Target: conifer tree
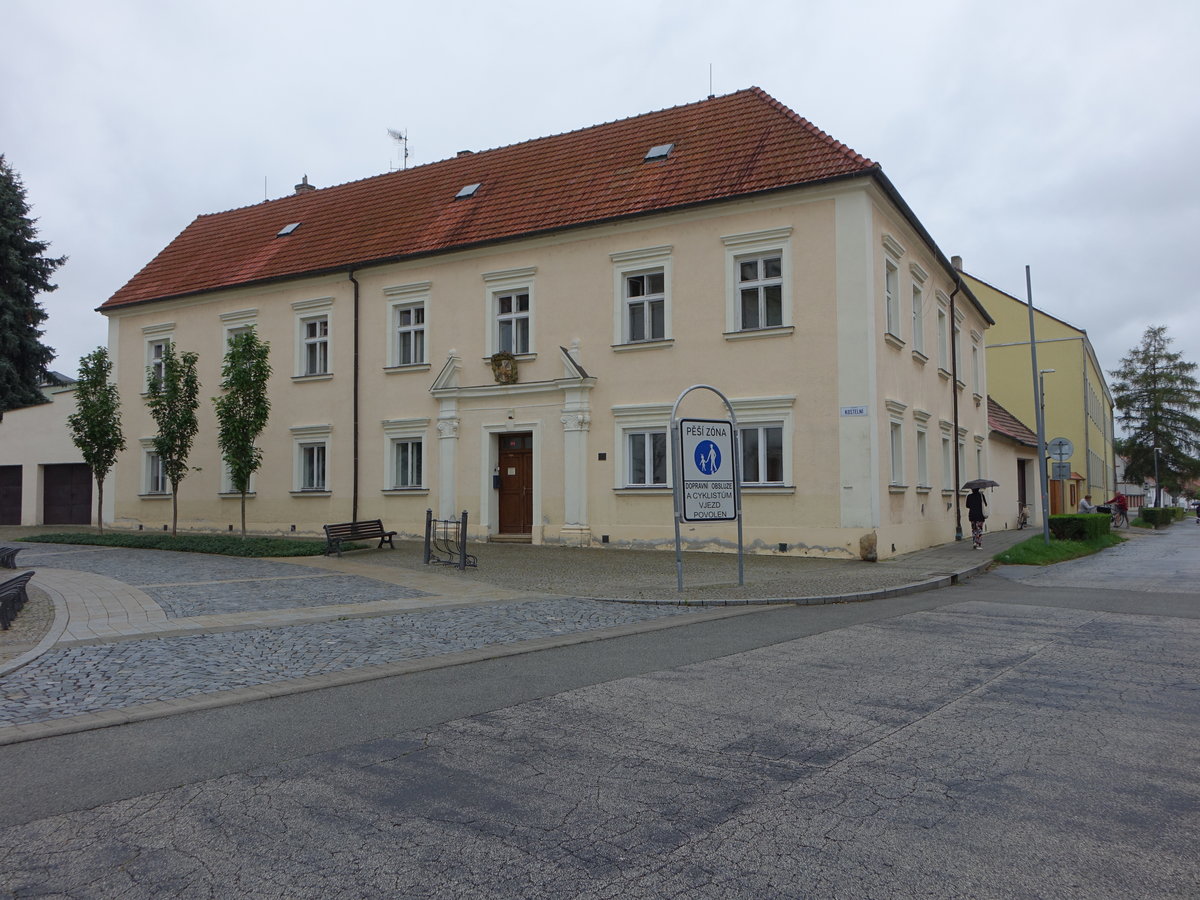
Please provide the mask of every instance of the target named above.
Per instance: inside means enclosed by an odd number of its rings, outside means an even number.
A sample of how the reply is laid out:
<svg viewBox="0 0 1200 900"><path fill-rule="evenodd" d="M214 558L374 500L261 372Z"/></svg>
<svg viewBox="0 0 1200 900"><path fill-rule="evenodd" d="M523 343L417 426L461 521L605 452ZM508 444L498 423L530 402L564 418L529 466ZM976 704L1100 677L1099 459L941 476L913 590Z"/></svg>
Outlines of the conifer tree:
<svg viewBox="0 0 1200 900"><path fill-rule="evenodd" d="M1166 326L1150 326L1144 333L1141 344L1124 357L1119 368L1110 372L1116 381L1113 386L1114 400L1120 412L1119 420L1129 434L1118 443L1118 451L1129 459L1125 476L1127 481L1140 481L1155 475L1155 447L1158 448L1157 470L1159 483L1178 495L1186 483L1200 475L1200 420L1194 415L1200 411L1200 384L1194 376L1197 364L1183 360L1182 354L1169 350L1173 339L1166 335ZM1155 504L1161 503L1160 490Z"/></svg>
<svg viewBox="0 0 1200 900"><path fill-rule="evenodd" d="M65 262L66 257L50 258L45 255L48 244L37 239L36 220L30 218L24 186L3 155L0 155L0 415L6 410L45 402L39 387L54 356L53 350L42 344L39 325L48 317L36 298L39 293L53 291L56 287L50 280L55 270Z"/></svg>

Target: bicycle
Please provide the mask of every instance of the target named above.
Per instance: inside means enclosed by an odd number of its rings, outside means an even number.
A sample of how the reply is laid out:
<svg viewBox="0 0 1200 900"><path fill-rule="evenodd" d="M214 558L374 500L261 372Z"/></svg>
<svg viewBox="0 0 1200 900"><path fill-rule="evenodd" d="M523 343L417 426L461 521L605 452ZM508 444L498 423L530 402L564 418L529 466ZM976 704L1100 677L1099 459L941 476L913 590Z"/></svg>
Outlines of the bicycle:
<svg viewBox="0 0 1200 900"><path fill-rule="evenodd" d="M1122 522L1127 529L1130 524L1127 510L1114 505L1111 511L1111 527L1114 529L1121 527Z"/></svg>
<svg viewBox="0 0 1200 900"><path fill-rule="evenodd" d="M1019 509L1017 520L1017 529L1021 530L1025 528L1029 525L1029 508L1026 504L1018 503Z"/></svg>

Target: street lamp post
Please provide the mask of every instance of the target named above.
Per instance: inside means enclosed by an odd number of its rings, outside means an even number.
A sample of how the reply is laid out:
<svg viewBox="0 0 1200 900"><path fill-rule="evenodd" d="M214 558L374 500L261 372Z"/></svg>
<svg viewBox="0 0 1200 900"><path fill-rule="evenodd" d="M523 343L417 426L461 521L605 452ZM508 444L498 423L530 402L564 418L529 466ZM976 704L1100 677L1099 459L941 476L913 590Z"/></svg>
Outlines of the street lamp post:
<svg viewBox="0 0 1200 900"><path fill-rule="evenodd" d="M1156 444L1153 448L1154 456L1154 466L1156 494L1155 507L1160 509L1161 505L1161 486L1159 480L1159 469L1158 465L1159 449Z"/></svg>
<svg viewBox="0 0 1200 900"><path fill-rule="evenodd" d="M1040 470L1043 511L1043 526L1045 542L1049 544L1049 521L1050 511L1049 488L1049 474L1046 457L1045 439L1045 396L1044 379L1045 375L1055 373L1056 369L1038 369L1038 406L1037 424L1042 457Z"/></svg>

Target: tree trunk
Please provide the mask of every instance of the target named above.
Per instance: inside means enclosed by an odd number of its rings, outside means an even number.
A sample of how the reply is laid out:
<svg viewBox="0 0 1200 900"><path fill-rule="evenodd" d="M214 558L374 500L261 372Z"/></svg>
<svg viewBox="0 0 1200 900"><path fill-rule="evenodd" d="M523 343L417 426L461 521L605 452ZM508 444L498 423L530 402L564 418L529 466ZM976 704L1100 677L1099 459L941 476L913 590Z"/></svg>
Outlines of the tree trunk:
<svg viewBox="0 0 1200 900"><path fill-rule="evenodd" d="M177 483L172 482L172 517L171 534L173 538L177 536Z"/></svg>
<svg viewBox="0 0 1200 900"><path fill-rule="evenodd" d="M97 512L97 521L100 535L104 533L103 522L103 486L104 480L101 478L97 480L98 491Z"/></svg>
<svg viewBox="0 0 1200 900"><path fill-rule="evenodd" d="M244 541L246 537L246 493L243 489L241 493L241 537Z"/></svg>

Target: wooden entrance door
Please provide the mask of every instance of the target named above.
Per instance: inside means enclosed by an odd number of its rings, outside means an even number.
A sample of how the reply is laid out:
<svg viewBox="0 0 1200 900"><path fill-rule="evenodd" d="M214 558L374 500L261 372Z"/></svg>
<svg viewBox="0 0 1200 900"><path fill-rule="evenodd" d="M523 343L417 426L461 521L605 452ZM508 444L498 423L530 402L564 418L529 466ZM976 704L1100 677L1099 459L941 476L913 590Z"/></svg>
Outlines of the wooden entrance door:
<svg viewBox="0 0 1200 900"><path fill-rule="evenodd" d="M21 525L22 489L22 466L17 465L0 466L0 525Z"/></svg>
<svg viewBox="0 0 1200 900"><path fill-rule="evenodd" d="M91 524L92 484L92 473L87 464L48 464L43 468L44 488L43 511L43 524Z"/></svg>
<svg viewBox="0 0 1200 900"><path fill-rule="evenodd" d="M499 435L499 491L498 532L502 535L532 535L533 513L533 454L531 433Z"/></svg>

